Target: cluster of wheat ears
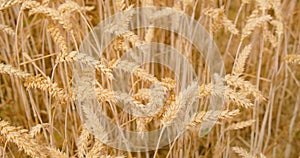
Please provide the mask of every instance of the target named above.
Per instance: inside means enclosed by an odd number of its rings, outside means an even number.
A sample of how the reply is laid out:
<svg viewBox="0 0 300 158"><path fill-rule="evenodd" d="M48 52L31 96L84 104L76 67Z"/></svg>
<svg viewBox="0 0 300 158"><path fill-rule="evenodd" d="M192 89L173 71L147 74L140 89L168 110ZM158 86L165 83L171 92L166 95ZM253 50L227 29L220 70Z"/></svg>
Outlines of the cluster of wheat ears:
<svg viewBox="0 0 300 158"><path fill-rule="evenodd" d="M300 117L298 116L300 104L300 2L295 0L132 0L0 0L0 7L0 154L0 158L13 157L159 157L285 157L300 157ZM172 32L157 28L147 28L127 31L121 34L116 31L117 37L104 51L99 60L79 51L79 46L94 26L114 14L132 8L145 6L159 6L169 7L192 17L205 27L218 46L225 64L226 76L219 81L226 86L222 89L219 83L214 83L210 78L208 67L204 59L188 40ZM193 100L197 100L202 107L191 119L183 133L173 142L166 146L153 151L137 152L118 150L107 145L92 134L89 128L95 122L82 120L75 99L79 92L73 88L73 65L76 61L93 66L96 73L96 88L91 91L106 110L107 116L127 130L145 132L171 125L181 109ZM176 76L168 67L155 63L148 63L141 66L133 62L119 60L128 50L152 42L157 42L169 45L186 57L195 70L200 86L190 85L182 93L177 93L176 87L185 82L176 80ZM210 118L206 116L215 112L207 108L210 104L209 98L214 95L220 95L224 93L225 101L217 116L216 124L208 134L202 137L198 135L201 123ZM139 108L148 109L155 108L157 104L164 103L159 112L146 117L133 116L123 111L118 105L119 100L136 103ZM114 91L110 85L115 82L113 72L116 68L125 72L131 72L128 77L131 94L123 95ZM128 28L128 21L132 18L129 14L115 30ZM91 120L98 120L93 110L86 110L84 116ZM98 134L105 136L105 131L100 130Z"/></svg>

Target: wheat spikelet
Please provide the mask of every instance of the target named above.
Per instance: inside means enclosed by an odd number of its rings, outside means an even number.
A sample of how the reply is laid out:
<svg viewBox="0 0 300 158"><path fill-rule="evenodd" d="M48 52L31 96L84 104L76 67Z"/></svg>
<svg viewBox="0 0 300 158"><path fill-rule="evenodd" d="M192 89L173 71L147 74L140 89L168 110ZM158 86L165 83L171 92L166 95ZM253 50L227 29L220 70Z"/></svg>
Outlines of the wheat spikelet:
<svg viewBox="0 0 300 158"><path fill-rule="evenodd" d="M23 3L22 7L23 11L25 9L29 9L29 15L38 14L42 14L50 18L54 21L56 21L63 26L63 28L67 30L68 31L72 30L72 23L68 20L70 19L63 17L65 16L56 10L45 6L44 6L39 3L29 1L28 3Z"/></svg>
<svg viewBox="0 0 300 158"><path fill-rule="evenodd" d="M256 157L247 152L244 148L240 147L232 147L232 150L240 156L244 158L254 158Z"/></svg>
<svg viewBox="0 0 300 158"><path fill-rule="evenodd" d="M0 157L5 158L7 158L6 153L3 147L1 145L0 148Z"/></svg>
<svg viewBox="0 0 300 158"><path fill-rule="evenodd" d="M252 1L250 0L242 0L242 5L247 4L248 4Z"/></svg>
<svg viewBox="0 0 300 158"><path fill-rule="evenodd" d="M95 91L98 100L101 102L109 102L116 103L115 94L113 91L106 89L101 88L97 88L95 89L96 93Z"/></svg>
<svg viewBox="0 0 300 158"><path fill-rule="evenodd" d="M237 109L232 111L226 110L222 111L218 117L218 119L224 120L231 119L235 116L239 115L240 114L240 110Z"/></svg>
<svg viewBox="0 0 300 158"><path fill-rule="evenodd" d="M8 8L9 8L14 5L19 4L23 2L23 0L4 0L0 2L0 11L5 9Z"/></svg>
<svg viewBox="0 0 300 158"><path fill-rule="evenodd" d="M193 82L193 83L180 93L178 97L176 97L175 102L172 102L171 104L166 110L162 117L161 121L164 126L166 126L172 123L172 122L177 116L177 115L182 107L187 106L188 106L194 102L195 100L199 98L199 88L195 82Z"/></svg>
<svg viewBox="0 0 300 158"><path fill-rule="evenodd" d="M283 27L282 20L283 22L283 19L282 9L281 9L282 7L281 0L272 0L270 1L271 5L271 6L275 13L275 17L279 20Z"/></svg>
<svg viewBox="0 0 300 158"><path fill-rule="evenodd" d="M136 124L137 132L143 132L147 131L147 119L143 118L137 118L136 120Z"/></svg>
<svg viewBox="0 0 300 158"><path fill-rule="evenodd" d="M73 62L75 61L89 65L95 68L104 74L109 78L113 78L113 76L111 72L112 71L111 68L109 68L101 63L101 62L86 54L78 52L79 51L71 51L71 52L64 55L60 58L58 58L58 62L65 62L63 61L69 62Z"/></svg>
<svg viewBox="0 0 300 158"><path fill-rule="evenodd" d="M35 76L31 76L27 78L24 84L24 85L27 89L34 88L38 88L45 91L48 91L50 95L54 97L59 99L59 101L64 102L68 100L69 100L69 96L65 94L63 89L59 88L56 83L52 83L49 77L46 77L46 78L39 75Z"/></svg>
<svg viewBox="0 0 300 158"><path fill-rule="evenodd" d="M256 121L254 120L246 120L248 121L243 121L238 123L232 124L225 130L237 130L245 128L250 126Z"/></svg>
<svg viewBox="0 0 300 158"><path fill-rule="evenodd" d="M272 32L266 29L264 29L264 33L263 36L264 34L264 39L265 41L269 41L274 49L275 48L278 46L278 39L276 38L282 35L277 34L279 35L276 37L275 34L274 36Z"/></svg>
<svg viewBox="0 0 300 158"><path fill-rule="evenodd" d="M42 146L41 146L33 139L31 137L27 132L28 131L17 127L11 126L10 126L8 122L4 121L0 121L0 132L1 136L7 140L9 142L11 142L17 145L19 149L23 150L26 154L36 158L45 157L46 157L45 150Z"/></svg>
<svg viewBox="0 0 300 158"><path fill-rule="evenodd" d="M230 110L218 111L211 110L206 112L202 111L198 112L193 118L191 122L188 126L188 128L193 127L200 124L205 120L212 121L210 120L214 121L217 117L220 120L226 120L231 119L241 113L240 112L237 108L237 110L229 111Z"/></svg>
<svg viewBox="0 0 300 158"><path fill-rule="evenodd" d="M165 97L167 90L165 87L157 85L154 85L150 90L149 94L150 96L150 101L148 105L146 106L152 106L157 107L164 104L165 99L164 95Z"/></svg>
<svg viewBox="0 0 300 158"><path fill-rule="evenodd" d="M222 19L222 23L226 29L230 32L235 35L239 34L239 31L236 27L232 22L233 21L229 20L226 16L223 16Z"/></svg>
<svg viewBox="0 0 300 158"><path fill-rule="evenodd" d="M285 58L285 60L289 63L293 63L300 64L300 55L287 55Z"/></svg>
<svg viewBox="0 0 300 158"><path fill-rule="evenodd" d="M217 9L212 8L208 8L204 9L203 13L213 18L214 22L212 29L213 31L217 31L222 25L229 31L233 34L236 35L239 33L238 29L235 27L231 20L230 20L225 16L225 12L224 7L220 7L222 8L215 8Z"/></svg>
<svg viewBox="0 0 300 158"><path fill-rule="evenodd" d="M42 4L40 5L48 6L50 2L50 0L42 0Z"/></svg>
<svg viewBox="0 0 300 158"><path fill-rule="evenodd" d="M47 30L50 34L53 39L54 42L57 43L61 51L61 53L59 54L57 58L58 58L57 61L61 61L62 60L67 56L68 56L68 49L67 44L65 39L61 34L59 28L53 24L49 24L47 27Z"/></svg>
<svg viewBox="0 0 300 158"><path fill-rule="evenodd" d="M67 12L67 13L78 12L80 13L86 11L90 11L94 9L94 7L93 6L87 7L82 7L77 3L73 1L67 0L66 2L62 4L58 7L58 11L63 14Z"/></svg>
<svg viewBox="0 0 300 158"><path fill-rule="evenodd" d="M36 1L28 0L29 1L24 1L26 2L22 3L21 9L22 11L26 9L30 9L38 7L41 5L40 3Z"/></svg>
<svg viewBox="0 0 300 158"><path fill-rule="evenodd" d="M248 94L251 94L259 100L265 100L264 96L262 94L259 90L257 90L255 86L253 86L250 82L246 81L239 77L238 76L226 75L225 78L227 84L235 87L236 88L242 88L240 89L244 91Z"/></svg>
<svg viewBox="0 0 300 158"><path fill-rule="evenodd" d="M252 49L252 45L250 44L246 46L245 47L242 51L237 60L235 65L234 66L233 70L233 74L238 76L242 74L244 71L245 64L248 57Z"/></svg>
<svg viewBox="0 0 300 158"><path fill-rule="evenodd" d="M167 89L171 89L175 87L175 81L169 78L165 78L163 82L159 81L154 75L150 74L145 70L141 68L139 68L139 65L135 64L137 63L127 61L125 60L121 60L123 61L118 61L118 63L114 67L118 69L123 70L123 71L132 73L133 72L136 76L145 81L148 81L152 83L166 87Z"/></svg>
<svg viewBox="0 0 300 158"><path fill-rule="evenodd" d="M86 106L82 106L83 114L86 118L85 122L85 126L88 130L88 131L94 135L99 136L101 136L101 141L102 141L106 142L107 140L108 134L105 128L102 124L101 121L103 120L99 120L99 117L96 110L95 111L94 107L90 107L92 106L90 105ZM98 128L95 128L96 127Z"/></svg>
<svg viewBox="0 0 300 158"><path fill-rule="evenodd" d="M115 2L115 6L117 10L118 12L119 10L119 12L124 10L126 7L125 0L116 0Z"/></svg>
<svg viewBox="0 0 300 158"><path fill-rule="evenodd" d="M260 10L264 11L271 8L271 4L269 0L254 0L256 1L258 5Z"/></svg>
<svg viewBox="0 0 300 158"><path fill-rule="evenodd" d="M283 22L282 22L278 20L272 20L270 23L274 26L276 27L276 32L278 40L279 39L281 38L284 30Z"/></svg>
<svg viewBox="0 0 300 158"><path fill-rule="evenodd" d="M146 32L145 37L144 39L145 43L151 43L152 40L154 36L154 28L148 28Z"/></svg>
<svg viewBox="0 0 300 158"><path fill-rule="evenodd" d="M15 36L15 34L14 30L10 27L6 25L0 24L0 30L4 32L13 37Z"/></svg>
<svg viewBox="0 0 300 158"><path fill-rule="evenodd" d="M121 36L123 33L130 32L132 31L129 31L129 23L132 18L133 14L133 11L129 9L133 8L132 7L133 6L130 6L124 11L125 12L119 13L123 15L118 19L114 20L112 24L108 25L105 27L105 31L108 32L112 33L118 36Z"/></svg>
<svg viewBox="0 0 300 158"><path fill-rule="evenodd" d="M165 87L168 89L166 90L171 90L175 88L176 86L176 81L174 79L167 77L166 78L162 78L161 81L160 85Z"/></svg>
<svg viewBox="0 0 300 158"><path fill-rule="evenodd" d="M231 88L227 87L225 91L225 95L227 98L227 99L232 101L238 105L239 106L241 106L245 108L253 107L253 105L244 93L239 93L232 90Z"/></svg>
<svg viewBox="0 0 300 158"><path fill-rule="evenodd" d="M130 42L131 42L134 47L138 47L146 43L144 42L146 41L141 40L140 37L133 32L132 31L129 31L125 32L123 35L122 33L122 37L123 37L129 41Z"/></svg>
<svg viewBox="0 0 300 158"><path fill-rule="evenodd" d="M84 126L81 132L80 136L78 140L77 146L78 148L78 152L77 150L78 157L83 158L87 153L89 143L90 135L87 128L85 127Z"/></svg>
<svg viewBox="0 0 300 158"><path fill-rule="evenodd" d="M0 73L3 73L18 77L25 79L29 77L30 76L32 75L30 74L17 69L10 65L6 64L0 63Z"/></svg>
<svg viewBox="0 0 300 158"><path fill-rule="evenodd" d="M157 114L156 108L157 110L157 108L155 104L151 102L146 105L145 105L140 102L136 100L128 94L126 93L118 92L116 96L116 99L123 102L125 106L126 105L131 105L123 107L127 109L127 110L134 111L135 114L139 116L144 116L148 115L152 116Z"/></svg>
<svg viewBox="0 0 300 158"><path fill-rule="evenodd" d="M51 158L68 158L68 156L64 153L60 151L57 149L50 147L46 147L48 154Z"/></svg>
<svg viewBox="0 0 300 158"><path fill-rule="evenodd" d="M104 149L104 145L100 140L96 139L94 144L90 151L87 153L86 158L96 158L101 156L102 154L102 150Z"/></svg>
<svg viewBox="0 0 300 158"><path fill-rule="evenodd" d="M128 24L132 17L132 13L133 13L130 9L133 7L131 6L127 7L126 10L125 7L126 7L125 2L124 0L117 0L116 3L116 7L118 11L123 11L125 8L125 10L122 14L123 15L121 19L118 19L118 21L114 21L116 22L111 26L106 27L107 31L108 31L117 35L117 36L121 36L125 39L129 41L135 47L137 47L144 44L146 42L142 40L141 41L140 37L133 32L129 30ZM129 48L127 47L122 48L126 51L128 51Z"/></svg>
<svg viewBox="0 0 300 158"><path fill-rule="evenodd" d="M191 122L188 126L188 128L190 128L202 123L204 120L206 113L207 112L202 111L200 112L199 112L194 116L193 117L192 121Z"/></svg>
<svg viewBox="0 0 300 158"><path fill-rule="evenodd" d="M152 40L154 36L154 28L148 28L146 31L146 33L144 39L145 43L151 43ZM152 6L154 5L153 0L141 0L142 6Z"/></svg>
<svg viewBox="0 0 300 158"><path fill-rule="evenodd" d="M199 94L200 98L207 96L211 94L213 90L213 88L212 84L209 84L207 85L204 84L200 86Z"/></svg>
<svg viewBox="0 0 300 158"><path fill-rule="evenodd" d="M29 135L33 138L40 133L42 129L50 125L48 123L44 123L42 124L38 124L33 127L32 128L29 132Z"/></svg>
<svg viewBox="0 0 300 158"><path fill-rule="evenodd" d="M150 89L142 88L144 89L139 89L137 93L136 94L135 93L133 97L137 100L145 100L149 101L150 99Z"/></svg>
<svg viewBox="0 0 300 158"><path fill-rule="evenodd" d="M245 26L242 30L242 33L241 40L243 40L251 34L256 27L258 27L263 26L261 25L271 20L273 18L269 15L258 16L258 11L256 10L255 9L249 17Z"/></svg>

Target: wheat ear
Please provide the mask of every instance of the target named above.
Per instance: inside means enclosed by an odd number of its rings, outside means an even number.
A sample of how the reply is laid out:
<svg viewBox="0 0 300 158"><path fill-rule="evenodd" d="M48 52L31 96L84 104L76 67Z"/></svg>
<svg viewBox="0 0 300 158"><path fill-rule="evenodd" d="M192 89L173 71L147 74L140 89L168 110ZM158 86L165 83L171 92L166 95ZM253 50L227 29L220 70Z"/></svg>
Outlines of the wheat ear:
<svg viewBox="0 0 300 158"><path fill-rule="evenodd" d="M29 135L33 138L40 133L42 129L50 125L48 123L44 123L42 124L38 124L33 127L32 128L29 132Z"/></svg>
<svg viewBox="0 0 300 158"><path fill-rule="evenodd" d="M256 27L260 27L261 26L265 23L271 20L273 18L269 15L258 16L258 11L256 10L255 9L249 17L244 28L243 27L242 33L241 40L243 40L251 34Z"/></svg>
<svg viewBox="0 0 300 158"><path fill-rule="evenodd" d="M47 17L48 17L54 21L56 21L63 26L63 28L67 30L68 31L72 30L72 23L68 20L70 19L63 17L65 16L56 10L55 9L44 6L37 2L27 1L22 4L22 8L23 10L27 9L31 10L29 11L29 15L37 14L41 14L46 16Z"/></svg>
<svg viewBox="0 0 300 158"><path fill-rule="evenodd" d="M8 122L4 121L0 121L0 131L1 137L3 137L9 142L11 142L17 145L19 149L23 150L26 154L36 158L45 157L46 157L45 150L45 148L39 145L35 140L31 138L31 136L27 133L28 131L17 127L11 126L10 126Z"/></svg>
<svg viewBox="0 0 300 158"><path fill-rule="evenodd" d="M232 150L240 156L244 158L255 158L255 156L254 156L249 153L248 154L248 150L247 152L244 148L240 147L232 147Z"/></svg>
<svg viewBox="0 0 300 158"><path fill-rule="evenodd" d="M0 11L11 7L14 5L22 3L24 0L4 0L0 2Z"/></svg>
<svg viewBox="0 0 300 158"><path fill-rule="evenodd" d="M0 24L0 30L4 32L13 37L15 36L15 34L14 30L10 27L6 25Z"/></svg>
<svg viewBox="0 0 300 158"><path fill-rule="evenodd" d="M265 98L260 91L256 89L257 88L250 83L250 82L244 80L244 79L237 77L239 76L226 75L225 78L227 84L231 86L234 86L235 88L239 88L244 91L246 92L244 93L251 94L259 100L262 101L262 100L266 100Z"/></svg>
<svg viewBox="0 0 300 158"><path fill-rule="evenodd" d="M189 106L191 104L197 99L199 98L199 88L195 82L193 82L193 83L180 93L178 97L176 97L175 102L174 102L168 107L163 115L161 120L162 124L166 126L172 123L175 118L176 118L178 113L179 113L181 108L185 106Z"/></svg>
<svg viewBox="0 0 300 158"><path fill-rule="evenodd" d="M25 72L17 69L11 65L7 64L0 63L0 73L8 74L14 76L19 77L25 79L29 77L30 76L32 75L30 74Z"/></svg>
<svg viewBox="0 0 300 158"><path fill-rule="evenodd" d="M256 121L254 120L246 120L248 121L237 122L239 123L232 124L229 126L228 127L226 130L237 130L245 128L250 126Z"/></svg>
<svg viewBox="0 0 300 158"><path fill-rule="evenodd" d="M225 14L224 6L220 8L205 8L203 12L204 14L213 18L214 22L212 28L213 31L217 31L222 25L229 31L233 34L236 35L240 32L239 31L235 26L231 20L229 20Z"/></svg>
<svg viewBox="0 0 300 158"><path fill-rule="evenodd" d="M233 70L233 74L238 76L241 75L244 71L245 64L248 57L252 49L252 45L250 44L246 46L239 55L237 59L237 61L234 66Z"/></svg>
<svg viewBox="0 0 300 158"><path fill-rule="evenodd" d="M95 138L95 142L93 146L89 152L87 153L86 158L96 158L101 156L102 154L103 148L104 150L104 145L100 140L96 139Z"/></svg>
<svg viewBox="0 0 300 158"><path fill-rule="evenodd" d="M300 55L287 55L285 58L285 60L289 63L293 63L300 64Z"/></svg>
<svg viewBox="0 0 300 158"><path fill-rule="evenodd" d="M24 84L25 87L28 88L38 88L45 91L48 91L50 95L62 102L64 102L68 100L70 100L70 96L66 95L63 89L58 87L56 83L52 83L49 77L43 77L40 75L36 75L38 76L31 76L27 78Z"/></svg>
<svg viewBox="0 0 300 158"><path fill-rule="evenodd" d="M87 128L85 127L83 127L81 133L81 134L78 141L77 145L78 147L78 152L77 150L78 156L80 158L84 158L87 153L88 149L89 142L90 136L90 134Z"/></svg>

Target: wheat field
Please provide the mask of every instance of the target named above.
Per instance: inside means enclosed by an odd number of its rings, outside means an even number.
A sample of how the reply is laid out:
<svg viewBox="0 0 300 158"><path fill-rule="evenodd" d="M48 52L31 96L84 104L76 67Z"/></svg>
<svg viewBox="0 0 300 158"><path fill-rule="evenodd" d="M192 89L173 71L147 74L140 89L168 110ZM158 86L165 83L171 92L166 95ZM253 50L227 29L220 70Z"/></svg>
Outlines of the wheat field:
<svg viewBox="0 0 300 158"><path fill-rule="evenodd" d="M0 154L0 158L17 157L76 157L80 158L87 157L103 158L126 157L132 158L165 157L175 158L188 157L203 158L201 157L226 158L242 157L275 158L279 157L292 158L300 157L300 43L300 1L296 0L37 0L0 0ZM80 50L81 45L95 26L116 14L136 8L149 6L168 7L195 20L204 27L219 49L224 66L224 76L215 76L219 81L214 83L206 60L189 40L171 31L158 28L141 28L129 30L130 22L134 17L130 14L124 14L118 24L106 27L107 31L116 36L103 51L99 58L95 58ZM97 110L99 107L85 106L78 100L94 96L104 112L112 121L123 129L144 133L174 124L180 115L189 116L180 110L190 106L198 108L195 114L191 115L188 122L183 122L184 132L177 135L175 140L162 147L157 147L152 150L139 152L114 148L103 141L109 135L109 131L102 130ZM173 48L186 58L196 74L197 84L188 84L188 78L184 75L179 76L167 66L157 63L146 63L141 65L132 61L120 60L130 50L155 42L164 44ZM82 82L87 84L92 83L93 89L76 89L74 64L87 64L95 74L95 82ZM133 103L146 114L153 110L158 111L146 117L132 115L119 106L120 102ZM209 110L211 98L218 96L224 99L219 110ZM203 137L199 135L202 123L213 120L215 124ZM130 94L118 93L116 88L129 90ZM188 73L188 69L182 66L178 71L183 74ZM188 88L178 92L178 87L184 85ZM170 60L170 64L177 65L176 60ZM117 79L118 73L123 75Z"/></svg>

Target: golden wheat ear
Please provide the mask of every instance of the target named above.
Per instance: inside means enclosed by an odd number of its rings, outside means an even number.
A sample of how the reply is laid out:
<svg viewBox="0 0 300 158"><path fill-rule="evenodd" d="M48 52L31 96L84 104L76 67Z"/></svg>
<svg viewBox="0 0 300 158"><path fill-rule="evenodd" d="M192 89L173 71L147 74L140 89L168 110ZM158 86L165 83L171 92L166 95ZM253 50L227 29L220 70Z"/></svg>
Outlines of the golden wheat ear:
<svg viewBox="0 0 300 158"><path fill-rule="evenodd" d="M289 63L291 63L300 64L300 55L287 55L285 58L285 60Z"/></svg>
<svg viewBox="0 0 300 158"><path fill-rule="evenodd" d="M10 27L6 25L0 24L0 30L5 33L6 33L11 36L14 37L15 35L15 31Z"/></svg>
<svg viewBox="0 0 300 158"><path fill-rule="evenodd" d="M35 158L44 157L46 157L46 149L42 146L37 143L36 140L32 139L27 130L18 127L10 126L10 124L8 122L4 121L0 121L0 132L1 136L9 142L14 143L19 149L23 150L26 154Z"/></svg>

